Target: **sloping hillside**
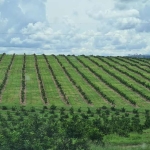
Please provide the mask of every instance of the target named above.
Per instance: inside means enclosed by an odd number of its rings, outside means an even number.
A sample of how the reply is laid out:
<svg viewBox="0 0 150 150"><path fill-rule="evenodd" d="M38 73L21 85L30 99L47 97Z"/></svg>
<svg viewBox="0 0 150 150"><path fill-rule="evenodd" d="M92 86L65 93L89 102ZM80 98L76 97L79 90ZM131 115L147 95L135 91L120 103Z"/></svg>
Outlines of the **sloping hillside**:
<svg viewBox="0 0 150 150"><path fill-rule="evenodd" d="M136 108L147 109L150 107L150 69L149 71L150 64L150 60L146 59L122 57L112 57L90 56L73 56L57 55L59 56L51 55L12 55L0 54L0 99L1 105L18 105L35 106L39 107L45 105L69 106L80 107L98 107L107 106L109 107L114 106L120 108L124 107L130 109Z"/></svg>

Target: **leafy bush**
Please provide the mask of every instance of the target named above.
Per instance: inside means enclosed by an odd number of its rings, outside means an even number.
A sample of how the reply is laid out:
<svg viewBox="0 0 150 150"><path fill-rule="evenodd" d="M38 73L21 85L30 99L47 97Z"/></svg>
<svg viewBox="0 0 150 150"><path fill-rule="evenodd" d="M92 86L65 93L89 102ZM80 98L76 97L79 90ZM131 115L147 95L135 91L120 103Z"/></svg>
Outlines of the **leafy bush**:
<svg viewBox="0 0 150 150"><path fill-rule="evenodd" d="M2 106L2 110L7 110L8 108L6 106Z"/></svg>
<svg viewBox="0 0 150 150"><path fill-rule="evenodd" d="M53 105L51 105L50 109L54 111L56 110L57 106Z"/></svg>

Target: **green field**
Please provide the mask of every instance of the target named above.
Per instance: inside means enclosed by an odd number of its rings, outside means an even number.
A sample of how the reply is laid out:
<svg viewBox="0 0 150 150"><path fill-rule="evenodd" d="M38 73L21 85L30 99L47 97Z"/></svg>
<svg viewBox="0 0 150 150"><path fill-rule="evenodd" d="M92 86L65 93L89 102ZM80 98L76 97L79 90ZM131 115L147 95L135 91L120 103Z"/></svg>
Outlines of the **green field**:
<svg viewBox="0 0 150 150"><path fill-rule="evenodd" d="M10 68L8 69L9 65L13 56L14 55L0 55L1 59L0 64L0 83L1 87L0 100L1 105L10 106L14 105L17 106L22 105L29 106L40 107L44 105L54 105L68 107L72 106L77 108L80 107L85 108L89 107L94 108L105 106L109 107L114 106L117 108L125 108L130 110L136 108L142 111L150 108L150 82L150 72L149 68L150 64L150 60L146 59L141 59L122 57L111 57L89 56L72 56L56 55L58 56L50 55L46 56L47 62L44 55L36 55L37 60L38 68L42 83L45 94L46 102L42 96L40 83L36 69L34 55L25 55L25 81L24 98L25 99L21 100L22 79L23 55L15 55ZM6 83L2 83L5 77L8 68ZM50 70L48 66L52 67Z"/></svg>
<svg viewBox="0 0 150 150"><path fill-rule="evenodd" d="M12 55L0 54L0 132L6 139L10 136L13 144L13 133L8 135L4 132L13 129L16 134L21 134L21 126L26 131L26 122L29 130L31 126L38 120L40 122L41 129L38 133L45 134L46 138L48 133L43 133L43 129L47 129L49 119L53 118L52 126L58 125L58 134L55 138L59 135L63 138L68 135L67 131L73 129L67 128L71 122L71 126L75 125L77 120L82 124L77 132L81 132L83 129L83 138L78 140L71 136L73 142L84 143L83 139L87 142L93 150L96 149L150 149L150 89L150 60L138 58L120 57L85 56L83 55L78 56L72 55L64 56L66 55L20 55L14 54ZM104 148L90 141L92 138L99 139L98 133L102 137L105 144ZM7 146L7 142L1 137L1 141L0 148ZM48 136L46 143L49 143L50 138ZM83 127L87 125L87 128L85 132ZM31 118L35 118L35 122L33 123ZM32 138L37 138L35 133ZM34 140L29 144L34 145ZM15 140L19 142L19 136ZM61 127L64 130L62 135ZM100 125L98 119L102 121ZM95 133L98 137L93 137ZM42 135L39 140L43 140ZM22 123L24 124L18 124L18 122ZM68 123L68 126L64 123Z"/></svg>

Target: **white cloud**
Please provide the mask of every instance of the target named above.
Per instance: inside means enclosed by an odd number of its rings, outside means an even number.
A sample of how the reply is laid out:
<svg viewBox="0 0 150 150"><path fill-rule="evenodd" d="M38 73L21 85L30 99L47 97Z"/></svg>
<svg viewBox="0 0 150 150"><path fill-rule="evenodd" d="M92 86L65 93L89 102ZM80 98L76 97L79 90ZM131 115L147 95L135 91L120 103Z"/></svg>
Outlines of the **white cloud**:
<svg viewBox="0 0 150 150"><path fill-rule="evenodd" d="M4 18L6 19L0 18L0 23L1 27L3 27L7 25L8 21L8 19Z"/></svg>
<svg viewBox="0 0 150 150"><path fill-rule="evenodd" d="M87 13L89 16L90 17L94 19L100 20L103 19L113 19L121 17L139 17L139 13L138 10L134 9L129 9L131 10L126 10L122 11L118 10L109 10L101 11L101 10L99 11L94 13L93 10L87 12Z"/></svg>
<svg viewBox="0 0 150 150"><path fill-rule="evenodd" d="M44 30L45 26L45 23L39 22L35 22L37 23L30 23L25 27L22 29L21 28L21 33L24 34L33 34L40 31Z"/></svg>
<svg viewBox="0 0 150 150"><path fill-rule="evenodd" d="M63 54L73 54L114 55L125 55L131 53L150 53L149 47L150 39L148 34L150 31L150 19L148 15L150 8L150 2L142 0L133 0L129 1L121 0L106 0L100 2L96 0L84 0L80 1L72 0L68 1L68 0L61 1L55 0L31 0L30 2L25 0L0 0L0 34L5 33L1 39L0 37L0 52L14 53L12 52L21 53L30 53Z"/></svg>
<svg viewBox="0 0 150 150"><path fill-rule="evenodd" d="M5 0L0 0L0 5L2 5L3 4Z"/></svg>
<svg viewBox="0 0 150 150"><path fill-rule="evenodd" d="M125 18L121 18L117 19L115 25L117 28L122 30L135 28L136 27L143 22L139 19L134 17L127 17Z"/></svg>
<svg viewBox="0 0 150 150"><path fill-rule="evenodd" d="M17 38L12 38L10 42L11 43L17 45L23 44L22 43L22 42L19 37Z"/></svg>

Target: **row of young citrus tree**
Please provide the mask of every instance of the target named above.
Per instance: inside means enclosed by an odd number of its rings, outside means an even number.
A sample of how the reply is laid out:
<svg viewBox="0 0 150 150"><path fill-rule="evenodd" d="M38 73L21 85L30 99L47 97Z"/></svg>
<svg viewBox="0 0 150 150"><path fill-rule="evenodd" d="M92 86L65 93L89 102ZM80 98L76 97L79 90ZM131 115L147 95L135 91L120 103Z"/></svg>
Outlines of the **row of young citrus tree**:
<svg viewBox="0 0 150 150"><path fill-rule="evenodd" d="M35 66L37 74L40 87L41 93L42 98L45 104L47 104L48 101L47 100L46 92L45 91L43 82L40 71L38 65L37 57L36 54L34 54Z"/></svg>
<svg viewBox="0 0 150 150"><path fill-rule="evenodd" d="M1 84L4 84L4 80L6 79L3 79L3 83L1 83L0 88L0 95L1 95L3 87L5 86ZM0 58L0 63L3 58L5 54L2 54Z"/></svg>
<svg viewBox="0 0 150 150"><path fill-rule="evenodd" d="M13 107L11 111L7 110L1 114L0 112L0 149L5 150L9 149L14 150L30 150L42 150L50 149L57 150L64 150L69 149L73 150L82 149L89 150L91 144L99 144L104 146L105 143L103 141L104 136L111 134L116 134L120 136L128 137L132 131L141 134L142 134L143 130L150 128L150 114L147 109L143 115L146 117L143 123L141 123L140 116L141 115L138 111L134 109L132 113L129 113L123 108L120 110L113 107L109 110L107 107L97 108L95 112L88 108L87 111L83 111L80 107L76 112L72 107L67 111L64 107L58 108L56 106L52 105L49 109L45 105L42 110L38 111L32 107L30 110L27 110L23 107L20 109Z"/></svg>
<svg viewBox="0 0 150 150"><path fill-rule="evenodd" d="M24 103L25 101L25 89L26 85L25 80L25 76L26 62L26 56L24 53L23 60L22 73L22 83L21 96L21 102Z"/></svg>
<svg viewBox="0 0 150 150"><path fill-rule="evenodd" d="M6 82L8 78L9 72L13 63L13 62L15 55L14 53L9 64L7 68L3 79L1 84L0 85L0 96L1 96L2 91L4 88L6 84ZM1 57L1 60L3 58L5 54L4 53Z"/></svg>

